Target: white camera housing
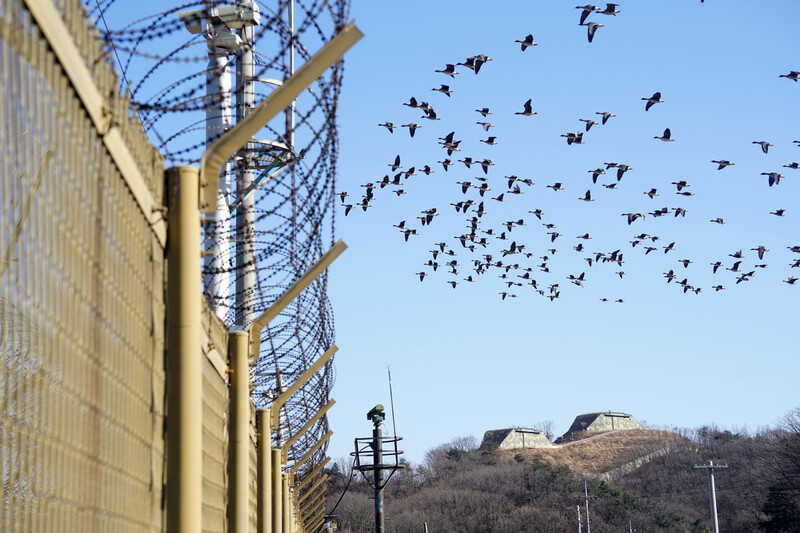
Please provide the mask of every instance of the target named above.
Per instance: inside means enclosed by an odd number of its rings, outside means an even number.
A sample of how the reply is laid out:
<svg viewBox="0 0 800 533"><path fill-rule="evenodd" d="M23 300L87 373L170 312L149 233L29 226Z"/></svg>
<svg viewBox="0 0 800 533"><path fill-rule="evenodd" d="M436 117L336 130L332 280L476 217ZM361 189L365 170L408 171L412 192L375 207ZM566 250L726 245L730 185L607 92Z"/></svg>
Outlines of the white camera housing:
<svg viewBox="0 0 800 533"><path fill-rule="evenodd" d="M204 21L208 20L213 26L222 25L231 29L241 28L247 26L260 24L260 12L257 5L252 0L248 0L234 5L221 5L206 9L197 9L178 12L178 18L183 22L190 33L197 34L204 32Z"/></svg>

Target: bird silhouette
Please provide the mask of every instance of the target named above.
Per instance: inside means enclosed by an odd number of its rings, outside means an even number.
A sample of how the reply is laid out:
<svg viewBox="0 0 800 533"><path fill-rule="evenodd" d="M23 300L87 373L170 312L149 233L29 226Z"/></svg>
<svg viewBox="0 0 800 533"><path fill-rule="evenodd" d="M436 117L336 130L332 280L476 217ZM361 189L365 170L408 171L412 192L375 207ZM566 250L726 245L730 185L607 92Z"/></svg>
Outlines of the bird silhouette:
<svg viewBox="0 0 800 533"><path fill-rule="evenodd" d="M621 165L616 165L617 167L617 181L620 181L625 172L627 172L631 170L633 170L633 168L627 165L623 164Z"/></svg>
<svg viewBox="0 0 800 533"><path fill-rule="evenodd" d="M461 64L466 66L474 71L476 75L478 74L481 69L482 65L488 62L493 61L493 59L484 54L478 54L480 55L473 56L467 59L466 63Z"/></svg>
<svg viewBox="0 0 800 533"><path fill-rule="evenodd" d="M413 138L415 133L417 129L423 127L415 123L412 122L408 124L402 124L401 127L404 127L409 128L409 133L412 138Z"/></svg>
<svg viewBox="0 0 800 533"><path fill-rule="evenodd" d="M516 40L514 41L521 44L521 49L523 52L529 47L533 46L537 46L539 44L534 42L534 39L532 34L528 34L523 40Z"/></svg>
<svg viewBox="0 0 800 533"><path fill-rule="evenodd" d="M770 146L774 146L774 145L766 141L752 141L752 144L756 144L760 145L763 152L763 153L767 154Z"/></svg>
<svg viewBox="0 0 800 533"><path fill-rule="evenodd" d="M768 176L768 183L770 187L771 187L780 183L780 179L785 177L779 173L775 172L771 172L767 173L762 171L761 175L765 175Z"/></svg>
<svg viewBox="0 0 800 533"><path fill-rule="evenodd" d="M524 108L522 112L515 112L516 115L531 116L538 114L532 110L532 99L529 99L523 104Z"/></svg>
<svg viewBox="0 0 800 533"><path fill-rule="evenodd" d="M432 107L428 107L428 108L425 112L426 114L420 117L430 120L441 120L440 118Z"/></svg>
<svg viewBox="0 0 800 533"><path fill-rule="evenodd" d="M588 42L591 43L598 28L605 26L599 23L594 22L590 22L586 24L587 28L587 34Z"/></svg>
<svg viewBox="0 0 800 533"><path fill-rule="evenodd" d="M662 136L654 136L654 139L658 139L662 141L667 142L673 141L675 140L671 138L671 132L669 128L666 128L663 133Z"/></svg>
<svg viewBox="0 0 800 533"><path fill-rule="evenodd" d="M459 73L455 71L455 65L453 64L446 64L446 65L445 69L439 69L435 70L435 72L442 73L453 78Z"/></svg>
<svg viewBox="0 0 800 533"><path fill-rule="evenodd" d="M602 174L605 174L605 171L601 168L597 168L593 170L589 170L588 172L592 173L592 183L596 184L598 176Z"/></svg>
<svg viewBox="0 0 800 533"><path fill-rule="evenodd" d="M661 99L661 92L656 92L650 97L645 97L640 99L647 101L646 102L645 110L648 111L651 107L657 103L664 103Z"/></svg>
<svg viewBox="0 0 800 533"><path fill-rule="evenodd" d="M584 132L579 132L575 133L560 134L561 137L565 137L568 145L577 144L583 144L582 137Z"/></svg>
<svg viewBox="0 0 800 533"><path fill-rule="evenodd" d="M582 6L576 6L576 9L582 9L580 16L579 25L584 25L587 18L590 14L594 12L599 11L599 8L593 5L589 4Z"/></svg>
<svg viewBox="0 0 800 533"><path fill-rule="evenodd" d="M603 125L605 125L609 118L616 117L616 115L608 112L597 112L595 113L602 116L601 123Z"/></svg>
<svg viewBox="0 0 800 533"><path fill-rule="evenodd" d="M769 251L769 250L762 245L760 245L756 248L752 248L750 249L757 252L759 260L763 260L763 257L765 253Z"/></svg>
<svg viewBox="0 0 800 533"><path fill-rule="evenodd" d="M599 14L617 16L615 15L621 12L615 9L620 4L612 3L607 3L606 8L601 11L598 10Z"/></svg>
<svg viewBox="0 0 800 533"><path fill-rule="evenodd" d="M718 170L721 170L727 167L736 164L726 160L713 160L710 162L718 164Z"/></svg>
<svg viewBox="0 0 800 533"><path fill-rule="evenodd" d="M442 93L449 97L454 92L450 89L449 85L441 84L442 85L438 88L432 88L433 91L441 92Z"/></svg>

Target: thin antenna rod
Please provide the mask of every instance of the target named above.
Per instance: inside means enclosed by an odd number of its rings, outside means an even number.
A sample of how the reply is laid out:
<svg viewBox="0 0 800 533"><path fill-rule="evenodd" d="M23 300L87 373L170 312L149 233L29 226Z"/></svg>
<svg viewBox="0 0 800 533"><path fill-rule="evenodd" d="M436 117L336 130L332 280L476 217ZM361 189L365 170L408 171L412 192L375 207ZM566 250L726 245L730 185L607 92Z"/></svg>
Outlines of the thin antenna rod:
<svg viewBox="0 0 800 533"><path fill-rule="evenodd" d="M396 439L397 435L395 423L395 417L393 399L392 383L391 374L391 369L392 365L388 365L387 367L389 387L390 397L390 404L392 416L393 433L393 437Z"/></svg>

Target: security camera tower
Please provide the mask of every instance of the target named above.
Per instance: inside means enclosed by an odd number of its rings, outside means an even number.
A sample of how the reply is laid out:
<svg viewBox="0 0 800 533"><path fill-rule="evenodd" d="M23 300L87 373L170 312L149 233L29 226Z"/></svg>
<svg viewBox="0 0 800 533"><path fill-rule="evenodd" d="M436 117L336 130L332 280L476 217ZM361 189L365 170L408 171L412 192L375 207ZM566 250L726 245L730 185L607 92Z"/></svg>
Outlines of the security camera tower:
<svg viewBox="0 0 800 533"><path fill-rule="evenodd" d="M206 147L210 145L232 126L230 56L235 53L237 57L237 123L243 119L247 111L253 107L252 92L252 26L260 24L259 8L250 0L234 5L222 5L180 12L178 16L190 33L203 35L207 43L209 60L206 72ZM213 220L207 220L205 241L206 255L204 284L209 295L209 303L219 317L224 320L232 303L230 299L230 270L225 266L231 263L230 241L231 221L229 205L233 202L230 161L223 165L219 181L216 210ZM246 226L246 218L240 215L237 219L237 249L248 249L244 233L238 231ZM243 296L248 290L244 288L245 276L241 272L237 279L237 286L244 289L236 292L237 300L233 305L236 309L244 307ZM248 176L249 158L245 150L240 167L239 193ZM239 213L247 213L247 206L243 206ZM244 76L245 69L249 70L249 78ZM246 99L250 95L249 108ZM244 319L245 315L240 313L239 318ZM234 33L237 28L241 34Z"/></svg>
<svg viewBox="0 0 800 533"><path fill-rule="evenodd" d="M405 467L399 463L399 457L403 452L398 450L397 443L403 438L395 436L389 437L382 437L381 426L385 418L384 405L378 404L367 413L367 419L373 422L373 433L372 438L355 438L355 452L351 453L354 457L355 463L354 469L360 471L366 480L374 490L375 520L375 533L384 533L383 498L383 489L396 472ZM384 443L391 445L388 450L384 450ZM384 476L384 471L389 471L388 476ZM388 456L390 462L383 463ZM372 473L371 477L368 472Z"/></svg>

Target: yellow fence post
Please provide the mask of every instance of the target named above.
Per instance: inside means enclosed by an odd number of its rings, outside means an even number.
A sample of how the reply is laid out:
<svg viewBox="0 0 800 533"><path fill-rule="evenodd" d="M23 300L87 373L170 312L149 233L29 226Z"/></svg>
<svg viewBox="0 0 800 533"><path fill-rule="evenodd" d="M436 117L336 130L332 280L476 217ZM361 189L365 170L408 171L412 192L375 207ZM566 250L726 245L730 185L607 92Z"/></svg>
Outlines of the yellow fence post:
<svg viewBox="0 0 800 533"><path fill-rule="evenodd" d="M231 533L247 533L249 525L249 473L250 411L249 343L249 336L247 332L238 331L229 333L230 381L230 435L228 503L228 513Z"/></svg>
<svg viewBox="0 0 800 533"><path fill-rule="evenodd" d="M282 513L283 517L282 524L282 532L287 533L292 533L293 517L291 502L291 496L288 475L284 473L281 474L282 498Z"/></svg>
<svg viewBox="0 0 800 533"><path fill-rule="evenodd" d="M257 411L258 441L257 507L257 533L270 533L272 529L272 482L271 478L272 464L272 451L270 417L270 408Z"/></svg>
<svg viewBox="0 0 800 533"><path fill-rule="evenodd" d="M279 533L283 532L283 499L282 494L283 490L282 475L282 467L281 460L282 452L280 448L272 448L272 470L271 474L272 496L272 533Z"/></svg>
<svg viewBox="0 0 800 533"><path fill-rule="evenodd" d="M201 308L200 213L198 209L199 187L199 173L196 168L182 166L168 169L167 176L171 193L168 230L168 303L167 414L167 530L173 533L199 533L202 528L202 385Z"/></svg>

